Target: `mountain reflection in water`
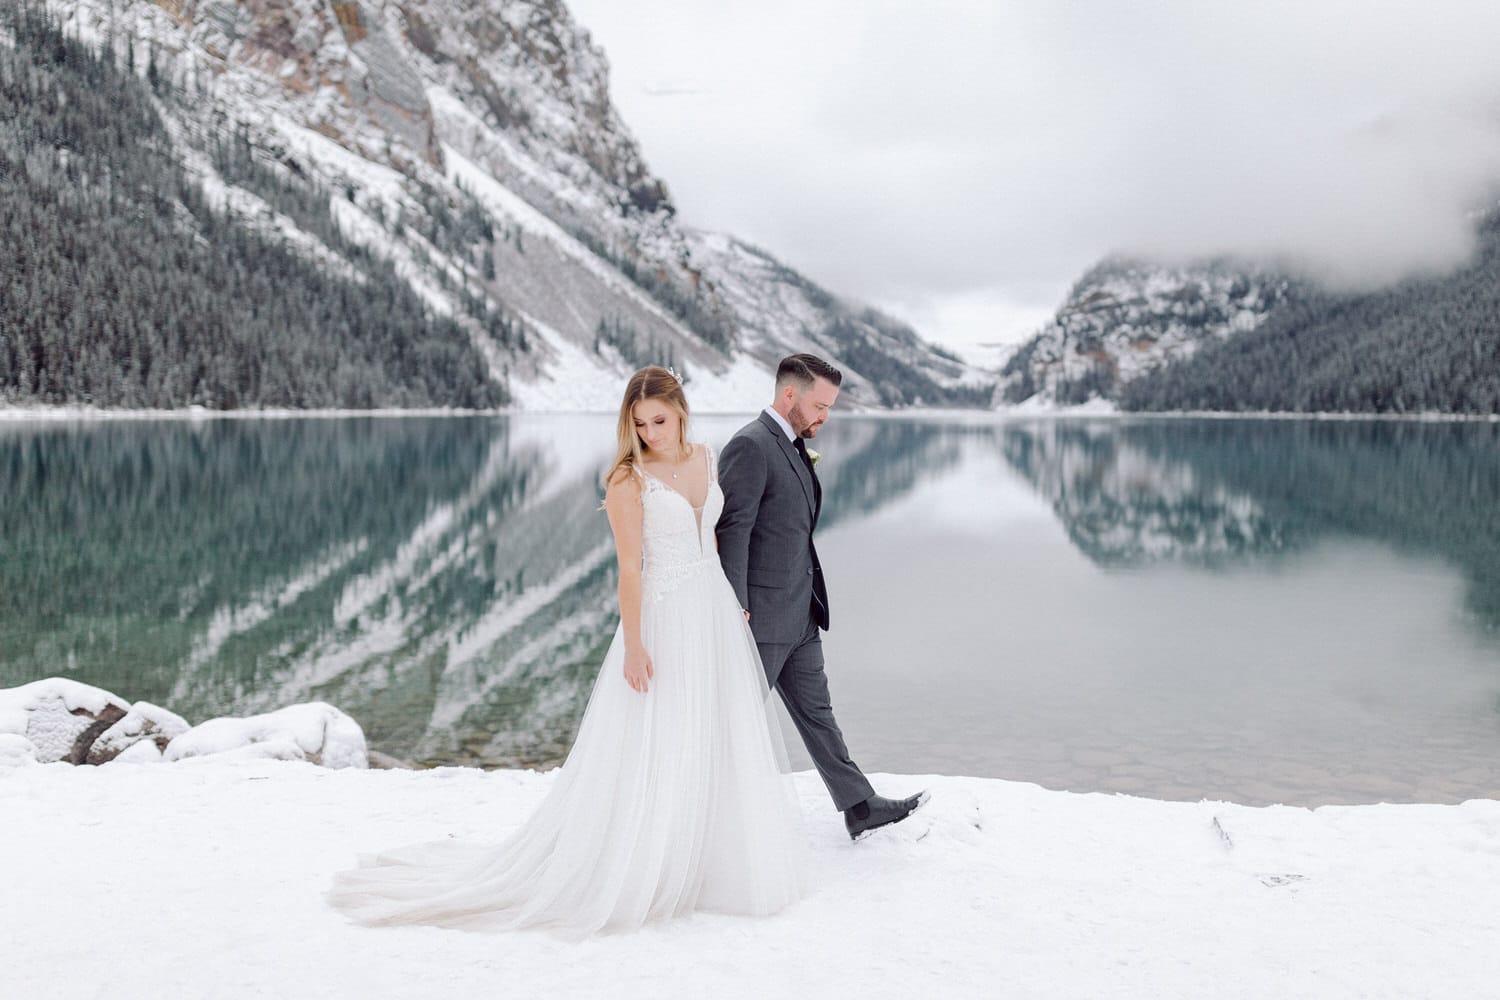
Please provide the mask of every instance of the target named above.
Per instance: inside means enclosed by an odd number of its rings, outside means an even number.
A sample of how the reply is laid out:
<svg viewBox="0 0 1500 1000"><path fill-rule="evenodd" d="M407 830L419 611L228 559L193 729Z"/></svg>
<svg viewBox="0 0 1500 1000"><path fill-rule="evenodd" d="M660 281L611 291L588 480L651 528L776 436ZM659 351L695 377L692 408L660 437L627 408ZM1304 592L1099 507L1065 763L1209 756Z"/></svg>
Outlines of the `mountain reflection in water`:
<svg viewBox="0 0 1500 1000"><path fill-rule="evenodd" d="M614 552L600 505L599 477L611 454L612 416L0 423L0 686L59 674L167 706L194 721L321 698L359 719L375 749L428 764L553 765L564 757L616 622ZM825 496L820 548L897 546L906 528L940 528L922 506L987 461L1047 508L1071 548L1099 572L1151 574L1158 566L1211 575L1275 565L1333 542L1356 542L1455 568L1463 583L1454 627L1487 644L1500 626L1500 431L1494 424L1305 421L1145 420L1004 422L974 418L862 418L842 414L819 435ZM887 753L925 738L932 747L951 739L940 714L881 749L886 722L860 717L861 684L904 685L872 649L835 675L835 704L849 700L864 748L878 765L902 769ZM1109 765L1064 779L1034 774L1008 745L991 757L957 751L938 766L1076 786L1138 790L1111 782ZM1013 586L1002 558L982 579L930 575L914 582L927 606L943 608L948 593ZM836 636L876 629L851 586L848 601L837 585L854 559L831 565ZM718 446L744 418L698 420L697 434ZM1016 628L1055 629L1056 622L1011 622L1000 642L1023 642ZM947 529L973 532L971 549L994 539L955 521ZM883 514L895 505L917 520L894 525ZM1109 709L1079 705L1075 725L1088 731L1087 712ZM945 627L922 640L941 655ZM1497 731L1500 699L1481 707ZM983 506L985 495L963 495L951 502Z"/></svg>

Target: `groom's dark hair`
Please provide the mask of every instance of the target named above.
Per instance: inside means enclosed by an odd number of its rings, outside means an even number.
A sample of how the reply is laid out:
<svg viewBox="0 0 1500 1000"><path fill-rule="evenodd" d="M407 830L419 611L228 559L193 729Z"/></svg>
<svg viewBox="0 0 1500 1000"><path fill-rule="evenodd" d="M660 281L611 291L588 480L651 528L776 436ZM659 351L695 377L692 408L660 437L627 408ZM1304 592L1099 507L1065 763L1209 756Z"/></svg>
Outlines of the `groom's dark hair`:
<svg viewBox="0 0 1500 1000"><path fill-rule="evenodd" d="M841 384L842 374L840 370L821 358L809 353L798 353L783 358L778 365L776 380L777 389L791 382L797 383L800 389L804 390L812 386L815 379L822 378L837 387Z"/></svg>

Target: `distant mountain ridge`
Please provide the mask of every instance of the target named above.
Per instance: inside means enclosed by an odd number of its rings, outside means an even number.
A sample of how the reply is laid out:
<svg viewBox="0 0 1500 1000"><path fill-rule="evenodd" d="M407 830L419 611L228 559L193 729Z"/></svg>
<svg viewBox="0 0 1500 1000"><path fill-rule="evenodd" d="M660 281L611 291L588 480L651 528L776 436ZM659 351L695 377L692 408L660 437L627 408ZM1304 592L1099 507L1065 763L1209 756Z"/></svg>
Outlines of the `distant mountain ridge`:
<svg viewBox="0 0 1500 1000"><path fill-rule="evenodd" d="M1002 370L1002 401L1038 409L1098 402L1125 410L1156 411L1500 414L1500 209L1476 219L1480 250L1469 264L1443 276L1414 278L1371 292L1334 292L1304 280L1242 262L1217 260L1173 267L1126 259L1106 260L1082 277L1051 322L1012 354Z"/></svg>
<svg viewBox="0 0 1500 1000"><path fill-rule="evenodd" d="M1093 266L1074 286L1052 320L1011 355L1002 370L1001 396L1005 402L1064 406L1117 397L1120 388L1149 373L1187 360L1207 343L1252 330L1298 293L1296 281L1225 259L1172 267L1116 256Z"/></svg>
<svg viewBox="0 0 1500 1000"><path fill-rule="evenodd" d="M1442 277L1417 277L1371 292L1339 293L1306 286L1285 301L1254 329L1208 345L1187 361L1156 371L1123 387L1120 404L1130 410L1181 410L1500 415L1500 209L1478 221L1479 249L1472 262Z"/></svg>
<svg viewBox="0 0 1500 1000"><path fill-rule="evenodd" d="M526 410L612 409L624 374L646 362L671 362L688 376L699 409L748 409L762 404L775 358L794 350L818 350L845 369L847 399L862 405L988 404L994 381L890 318L832 295L764 253L728 236L694 231L678 222L665 182L653 174L609 98L607 60L559 0L349 0L327 4L293 0L45 0L61 27L149 85L169 138L163 149L232 225L294 249L322 269L368 285L372 256L418 296L433 319L460 329L498 389L490 395ZM0 400L37 400L26 385L0 383ZM209 406L266 405L254 396L232 402L221 392L205 401ZM396 392L367 401L279 405L385 405ZM41 401L90 401L65 394Z"/></svg>

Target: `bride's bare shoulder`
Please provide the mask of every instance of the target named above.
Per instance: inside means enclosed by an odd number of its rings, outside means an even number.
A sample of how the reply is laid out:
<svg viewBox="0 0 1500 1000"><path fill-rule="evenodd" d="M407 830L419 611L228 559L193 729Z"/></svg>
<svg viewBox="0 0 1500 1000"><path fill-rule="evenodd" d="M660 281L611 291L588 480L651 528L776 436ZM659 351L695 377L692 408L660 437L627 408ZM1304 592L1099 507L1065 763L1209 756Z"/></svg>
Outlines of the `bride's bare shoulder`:
<svg viewBox="0 0 1500 1000"><path fill-rule="evenodd" d="M606 488L605 503L609 503L612 498L621 498L638 497L642 490L641 475L639 471L632 466L621 465L612 470L606 478L605 484Z"/></svg>

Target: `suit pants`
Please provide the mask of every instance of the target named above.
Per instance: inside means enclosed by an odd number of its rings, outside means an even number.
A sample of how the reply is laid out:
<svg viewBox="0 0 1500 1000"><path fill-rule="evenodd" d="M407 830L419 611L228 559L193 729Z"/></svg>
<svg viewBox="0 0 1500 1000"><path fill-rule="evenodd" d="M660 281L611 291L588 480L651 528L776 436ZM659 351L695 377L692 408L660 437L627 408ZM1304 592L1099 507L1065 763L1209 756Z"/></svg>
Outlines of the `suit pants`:
<svg viewBox="0 0 1500 1000"><path fill-rule="evenodd" d="M825 669L820 629L809 617L808 628L797 643L757 643L769 685L779 693L801 737L837 808L845 810L875 794L871 785L849 756L842 734L833 714Z"/></svg>

